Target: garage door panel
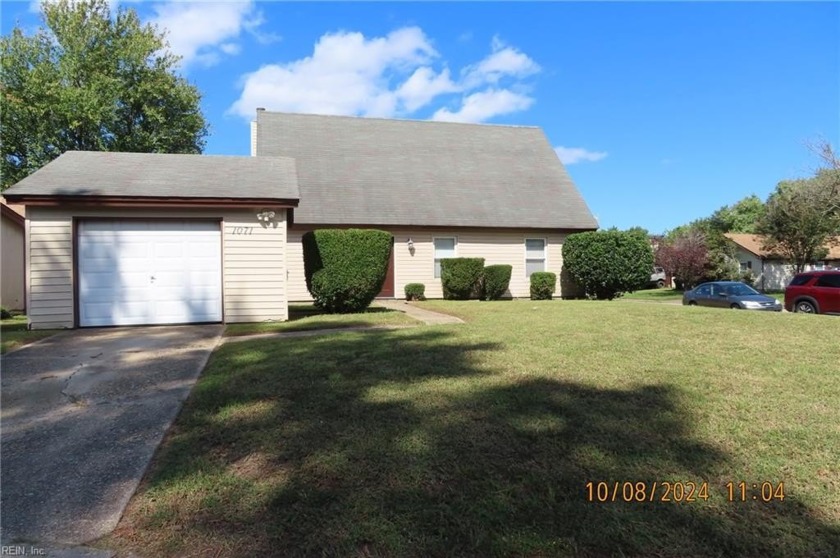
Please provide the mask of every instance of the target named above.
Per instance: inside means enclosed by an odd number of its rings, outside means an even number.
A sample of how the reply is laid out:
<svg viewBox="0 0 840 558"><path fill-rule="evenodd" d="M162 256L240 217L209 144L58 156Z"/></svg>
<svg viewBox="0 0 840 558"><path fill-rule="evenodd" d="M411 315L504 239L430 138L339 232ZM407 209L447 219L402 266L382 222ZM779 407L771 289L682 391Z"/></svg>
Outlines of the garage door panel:
<svg viewBox="0 0 840 558"><path fill-rule="evenodd" d="M181 258L185 256L184 249L184 242L155 242L155 258ZM190 248L191 252L197 248L193 243L190 243Z"/></svg>
<svg viewBox="0 0 840 558"><path fill-rule="evenodd" d="M137 301L147 300L151 298L152 294L148 286L132 287L121 285L118 287L107 287L91 288L85 289L82 294L85 301L95 301L101 304L108 304L119 305L128 304Z"/></svg>
<svg viewBox="0 0 840 558"><path fill-rule="evenodd" d="M115 303L110 301L106 303L102 302L89 303L85 305L85 312L87 320L95 320L98 322L90 325L113 325L114 322L119 322L122 326L124 322L131 321L135 324L140 324L147 323L150 318L148 315L148 306L139 302L127 302Z"/></svg>
<svg viewBox="0 0 840 558"><path fill-rule="evenodd" d="M115 242L108 240L104 240L97 242L93 242L87 238L85 243L80 242L79 249L79 258L88 262L97 262L102 265L113 265L118 261L142 260L144 261L149 258L149 250L147 245L136 242Z"/></svg>
<svg viewBox="0 0 840 558"><path fill-rule="evenodd" d="M79 228L80 326L159 324L222 321L221 275L221 235L218 222L188 221L83 221Z"/></svg>
<svg viewBox="0 0 840 558"><path fill-rule="evenodd" d="M109 287L115 284L117 275L115 272L103 270L91 270L88 268L85 273L80 274L80 290L84 293L92 289Z"/></svg>
<svg viewBox="0 0 840 558"><path fill-rule="evenodd" d="M200 300L191 299L188 304L180 301L159 302L156 306L155 311L159 319L167 321L172 321L176 320L185 313L189 313L192 317L192 322L201 322L220 321L216 311L217 300L213 299L204 301Z"/></svg>
<svg viewBox="0 0 840 558"><path fill-rule="evenodd" d="M189 304L201 302L203 304L207 301L219 302L220 298L218 294L218 289L213 286L199 287L194 287L187 290L179 286L166 287L158 285L154 286L154 296L156 302L161 303L183 302Z"/></svg>

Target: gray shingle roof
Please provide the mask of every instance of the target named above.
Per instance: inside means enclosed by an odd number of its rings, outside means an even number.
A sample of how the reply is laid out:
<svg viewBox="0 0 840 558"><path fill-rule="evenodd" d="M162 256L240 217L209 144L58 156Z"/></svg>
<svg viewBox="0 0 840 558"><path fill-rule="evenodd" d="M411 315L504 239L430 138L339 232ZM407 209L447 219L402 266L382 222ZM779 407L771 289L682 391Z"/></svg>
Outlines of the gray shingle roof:
<svg viewBox="0 0 840 558"><path fill-rule="evenodd" d="M294 221L303 224L344 224L594 229L598 224L540 128L276 113L257 111L257 155L293 157L296 161L301 200Z"/></svg>
<svg viewBox="0 0 840 558"><path fill-rule="evenodd" d="M65 153L4 192L6 196L24 195L29 196L96 196L206 198L248 199L252 198L294 200L299 198L295 165L292 159L276 157L265 158L176 154L71 151Z"/></svg>

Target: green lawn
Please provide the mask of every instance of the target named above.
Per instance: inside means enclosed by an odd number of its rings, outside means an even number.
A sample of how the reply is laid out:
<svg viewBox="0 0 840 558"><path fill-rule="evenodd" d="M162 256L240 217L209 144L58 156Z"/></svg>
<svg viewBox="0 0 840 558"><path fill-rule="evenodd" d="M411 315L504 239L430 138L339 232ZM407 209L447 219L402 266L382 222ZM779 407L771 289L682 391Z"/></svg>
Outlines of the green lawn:
<svg viewBox="0 0 840 558"><path fill-rule="evenodd" d="M684 292L673 289L652 289L642 290L631 293L624 294L621 298L632 300L638 300L662 302L681 301Z"/></svg>
<svg viewBox="0 0 840 558"><path fill-rule="evenodd" d="M263 333L275 333L312 330L319 329L373 326L392 326L419 325L418 321L401 312L379 307L370 307L363 312L346 315L325 314L312 305L290 305L289 310L290 320L285 322L269 322L234 324L226 326L225 335L230 336L240 336Z"/></svg>
<svg viewBox="0 0 840 558"><path fill-rule="evenodd" d="M58 331L52 330L43 330L29 331L26 329L27 325L27 319L25 315L18 315L6 320L0 320L0 354L3 354L11 350L44 338L54 335Z"/></svg>
<svg viewBox="0 0 840 558"><path fill-rule="evenodd" d="M214 354L116 531L99 545L145 556L715 556L836 556L840 543L840 342L840 320L832 317L718 310L667 305L574 301L431 302L421 306L461 316L468 324L343 333L309 338L246 341L223 346ZM587 483L605 482L610 494L615 483L633 482L658 483L653 503L589 502ZM707 485L708 500L677 503L662 502L664 481ZM753 501L752 483L784 483L784 501ZM747 502L728 502L727 482L748 482Z"/></svg>

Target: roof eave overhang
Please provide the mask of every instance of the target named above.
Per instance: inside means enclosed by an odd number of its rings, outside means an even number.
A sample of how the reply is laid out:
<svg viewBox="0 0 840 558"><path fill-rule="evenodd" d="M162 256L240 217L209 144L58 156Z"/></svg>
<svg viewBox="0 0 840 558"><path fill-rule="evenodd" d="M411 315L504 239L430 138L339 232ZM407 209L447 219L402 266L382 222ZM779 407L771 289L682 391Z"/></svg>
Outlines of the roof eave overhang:
<svg viewBox="0 0 840 558"><path fill-rule="evenodd" d="M339 223L321 222L301 222L296 220L292 228L304 229L325 228L376 228L424 230L438 230L442 229L488 231L497 230L508 230L512 231L525 230L533 230L548 231L566 234L571 234L598 230L595 226L590 227L578 226L580 227L541 225L528 224L524 225L502 225L452 224L430 223L425 224L368 222Z"/></svg>
<svg viewBox="0 0 840 558"><path fill-rule="evenodd" d="M54 207L59 206L136 207L169 207L188 208L268 206L280 208L294 208L298 206L299 200L295 198L236 198L186 197L124 196L89 196L35 195L6 193L5 197L10 201L28 206Z"/></svg>
<svg viewBox="0 0 840 558"><path fill-rule="evenodd" d="M25 218L15 211L10 208L4 204L0 204L0 207L2 211L2 215L17 225L22 228L25 227Z"/></svg>

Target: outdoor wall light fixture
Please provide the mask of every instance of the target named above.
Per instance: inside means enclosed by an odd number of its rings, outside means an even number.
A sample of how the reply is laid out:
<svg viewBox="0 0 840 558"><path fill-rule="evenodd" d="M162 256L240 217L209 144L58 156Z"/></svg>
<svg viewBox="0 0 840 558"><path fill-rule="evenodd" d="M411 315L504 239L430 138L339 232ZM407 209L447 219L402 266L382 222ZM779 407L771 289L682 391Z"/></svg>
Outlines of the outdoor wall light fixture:
<svg viewBox="0 0 840 558"><path fill-rule="evenodd" d="M414 245L413 240L409 237L407 241L407 246L409 250L410 251L414 249Z"/></svg>
<svg viewBox="0 0 840 558"><path fill-rule="evenodd" d="M258 213L257 216L258 220L268 223L275 217L275 212L271 210L265 209Z"/></svg>

